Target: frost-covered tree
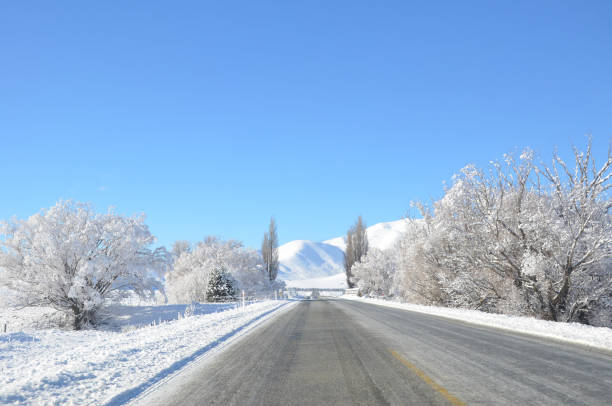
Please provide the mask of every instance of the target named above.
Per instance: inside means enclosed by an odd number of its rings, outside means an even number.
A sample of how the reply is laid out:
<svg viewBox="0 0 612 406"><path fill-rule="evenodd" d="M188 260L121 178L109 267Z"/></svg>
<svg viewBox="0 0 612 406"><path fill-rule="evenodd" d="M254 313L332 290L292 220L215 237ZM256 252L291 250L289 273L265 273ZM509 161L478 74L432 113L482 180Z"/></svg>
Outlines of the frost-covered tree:
<svg viewBox="0 0 612 406"><path fill-rule="evenodd" d="M178 240L173 243L171 252L173 256L175 259L185 252L190 252L192 248L191 249L191 244L189 241L183 240Z"/></svg>
<svg viewBox="0 0 612 406"><path fill-rule="evenodd" d="M80 329L97 323L96 316L101 306L115 294L128 290L143 296L151 295L160 287L152 276L165 270L168 260L168 254L163 248L152 251L149 246L156 240L144 223L144 216L132 217L123 217L111 211L105 214L96 214L89 204L61 201L54 206L30 217L26 220L14 220L2 223L0 243L0 267L4 284L18 296L19 303L24 306L50 306L74 317L74 329Z"/></svg>
<svg viewBox="0 0 612 406"><path fill-rule="evenodd" d="M224 267L218 267L213 269L210 274L206 292L206 302L221 302L234 300L236 295L236 281Z"/></svg>
<svg viewBox="0 0 612 406"><path fill-rule="evenodd" d="M263 234L264 236L261 249L264 265L270 281L274 281L276 278L279 270L278 247L278 240L276 223L273 217L270 219L269 230Z"/></svg>
<svg viewBox="0 0 612 406"><path fill-rule="evenodd" d="M610 266L612 255L611 200L609 194L612 160L610 153L602 165L595 165L590 141L585 152L574 149L575 164L571 168L555 154L552 166L536 165L533 152L526 150L517 158L507 154L502 163L493 163L487 171L468 165L453 180L453 184L431 208L419 206L423 214L423 226L407 234L401 244L397 289L406 299L496 312L526 314L559 321L577 321L601 325L612 325L612 273Z"/></svg>
<svg viewBox="0 0 612 406"><path fill-rule="evenodd" d="M208 286L211 274L214 270L222 268L229 272L236 281L236 287L243 290L250 295L268 291L277 285L269 281L261 256L255 250L244 248L240 242L233 240L224 241L214 237L209 237L199 243L190 251L184 252L175 260L173 268L166 275L166 290L171 301L178 303L188 303L194 301L201 302L206 301L206 290Z"/></svg>
<svg viewBox="0 0 612 406"><path fill-rule="evenodd" d="M361 216L359 216L355 224L347 231L346 240L346 246L344 254L344 267L346 275L348 288L352 288L355 287L355 280L352 271L353 265L361 260L361 258L367 254L368 248L367 228Z"/></svg>
<svg viewBox="0 0 612 406"><path fill-rule="evenodd" d="M377 249L370 249L360 262L355 263L352 268L353 277L361 293L367 295L386 296L390 296L393 286L394 279L398 266L398 256L392 250L384 251Z"/></svg>
<svg viewBox="0 0 612 406"><path fill-rule="evenodd" d="M554 320L587 321L592 314L593 306L601 306L603 301L609 301L612 291L612 269L610 265L612 257L612 220L611 216L612 200L608 192L612 184L612 155L609 149L607 160L603 165L597 166L593 154L591 140L585 152L574 149L575 166L571 168L556 153L551 168L545 167L537 170L550 184L550 199L547 205L540 205L534 219L541 236L547 236L534 242L525 252L526 260L532 262L534 256L541 258L535 261L537 266L527 266L529 270L534 271L530 278L534 290L546 296L547 315Z"/></svg>
<svg viewBox="0 0 612 406"><path fill-rule="evenodd" d="M440 299L447 305L493 311L511 303L508 299L514 293L507 282L512 281L519 287L521 279L520 269L516 269L513 265L523 252L522 243L516 240L515 235L508 231L508 227L520 227L524 222L523 198L513 185L507 187L496 176L495 171L485 172L469 165L461 171L454 179L452 187L447 190L444 197L434 204L434 216L430 222L426 256L429 266L425 268L436 273L434 278L439 284Z"/></svg>
<svg viewBox="0 0 612 406"><path fill-rule="evenodd" d="M410 302L429 305L446 303L445 293L442 289L443 268L439 264L439 257L433 247L447 247L447 244L440 246L445 235L435 232L433 222L433 215L428 207L417 202L413 204L422 212L423 219L409 219L404 233L393 249L393 253L397 256L397 269L393 283L393 293Z"/></svg>

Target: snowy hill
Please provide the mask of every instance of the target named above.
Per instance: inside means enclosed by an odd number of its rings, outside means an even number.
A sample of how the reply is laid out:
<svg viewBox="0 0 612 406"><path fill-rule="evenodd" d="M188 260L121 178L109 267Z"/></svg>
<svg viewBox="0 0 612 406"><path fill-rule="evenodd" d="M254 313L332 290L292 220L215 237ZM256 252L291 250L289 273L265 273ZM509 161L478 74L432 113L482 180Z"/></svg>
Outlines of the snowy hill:
<svg viewBox="0 0 612 406"><path fill-rule="evenodd" d="M280 279L287 280L297 280L315 278L328 276L343 272L343 251L337 247L328 244L302 240L296 240L283 245L279 247L279 260L280 266L279 275Z"/></svg>
<svg viewBox="0 0 612 406"><path fill-rule="evenodd" d="M300 281L300 284L288 282L288 286L305 287L334 288L345 286L343 263L343 252L345 248L344 237L338 237L322 242L315 242L304 240L298 240L290 242L279 247L279 259L280 265L279 278L288 281ZM384 250L392 247L402 234L406 226L406 221L402 219L397 221L376 224L367 228L368 240L371 247ZM311 286L305 286L309 283L315 284ZM342 273L342 277L337 276Z"/></svg>

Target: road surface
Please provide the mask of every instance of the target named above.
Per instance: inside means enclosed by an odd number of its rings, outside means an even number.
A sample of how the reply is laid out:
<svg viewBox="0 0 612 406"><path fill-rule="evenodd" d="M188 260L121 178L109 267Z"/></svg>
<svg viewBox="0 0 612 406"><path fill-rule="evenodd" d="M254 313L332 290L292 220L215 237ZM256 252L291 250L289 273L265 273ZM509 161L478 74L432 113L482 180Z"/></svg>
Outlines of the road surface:
<svg viewBox="0 0 612 406"><path fill-rule="evenodd" d="M612 405L612 355L589 350L582 347L539 339L423 314L347 300L331 299L302 302L259 327L223 351L175 378L139 402L148 405L499 405Z"/></svg>

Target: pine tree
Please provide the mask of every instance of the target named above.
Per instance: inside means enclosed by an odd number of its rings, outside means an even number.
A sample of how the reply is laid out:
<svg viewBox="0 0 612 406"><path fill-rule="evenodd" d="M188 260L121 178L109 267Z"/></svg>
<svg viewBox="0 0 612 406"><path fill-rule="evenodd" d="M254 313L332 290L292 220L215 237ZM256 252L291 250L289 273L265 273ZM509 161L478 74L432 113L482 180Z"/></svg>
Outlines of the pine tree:
<svg viewBox="0 0 612 406"><path fill-rule="evenodd" d="M236 294L235 281L229 272L223 267L219 267L212 270L206 291L206 300L209 302L219 302L232 300Z"/></svg>
<svg viewBox="0 0 612 406"><path fill-rule="evenodd" d="M272 216L270 222L269 231L264 234L262 245L262 253L265 269L270 281L276 280L279 268L278 253L278 239L275 220Z"/></svg>

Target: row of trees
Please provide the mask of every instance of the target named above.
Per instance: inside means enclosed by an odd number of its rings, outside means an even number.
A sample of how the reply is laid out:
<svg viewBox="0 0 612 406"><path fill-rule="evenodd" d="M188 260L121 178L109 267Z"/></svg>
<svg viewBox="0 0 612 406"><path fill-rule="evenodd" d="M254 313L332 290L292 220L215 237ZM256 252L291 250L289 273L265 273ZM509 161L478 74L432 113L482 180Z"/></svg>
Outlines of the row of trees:
<svg viewBox="0 0 612 406"><path fill-rule="evenodd" d="M405 235L393 250L388 252L371 251L351 269L358 286L366 293L398 295L411 302L478 309L485 311L528 315L559 321L574 321L596 325L612 326L612 201L609 194L612 160L610 152L605 162L597 166L590 140L584 152L574 148L574 164L570 165L555 154L551 165L538 164L532 151L526 150L518 157L506 154L502 162L493 163L486 170L467 165L453 180L452 186L446 190L443 198L429 206L417 203L422 219L408 221Z"/></svg>
<svg viewBox="0 0 612 406"><path fill-rule="evenodd" d="M161 280L165 279L165 289L172 300L178 302L211 301L234 296L237 289L241 289L252 295L276 289L280 286L275 280L278 268L276 225L272 220L268 238L270 253L266 260L258 252L243 247L241 243L233 240L225 241L210 237L194 246L184 241L176 241L171 254L164 247L150 248L155 239L144 222L144 215L133 217L121 216L110 210L105 214L96 213L89 204L61 200L54 206L23 220L16 219L0 224L0 287L6 288L12 293L15 304L22 306L49 306L72 317L75 330L97 324L99 312L103 305L135 293L144 298L153 297L158 291L165 292Z"/></svg>

